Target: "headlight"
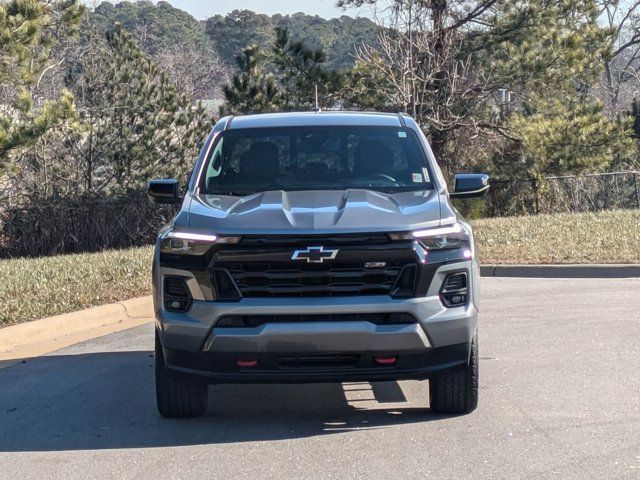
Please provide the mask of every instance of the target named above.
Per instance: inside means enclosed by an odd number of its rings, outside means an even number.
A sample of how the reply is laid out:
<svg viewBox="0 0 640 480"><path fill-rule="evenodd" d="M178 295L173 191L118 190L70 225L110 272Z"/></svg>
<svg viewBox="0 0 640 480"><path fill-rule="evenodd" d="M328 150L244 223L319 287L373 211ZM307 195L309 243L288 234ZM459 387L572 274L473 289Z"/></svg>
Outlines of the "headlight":
<svg viewBox="0 0 640 480"><path fill-rule="evenodd" d="M446 226L420 230L409 233L394 234L390 234L391 240L408 240L410 239L419 241L424 247L430 250L455 249L456 248L469 247L469 234L463 225L459 223L455 223Z"/></svg>
<svg viewBox="0 0 640 480"><path fill-rule="evenodd" d="M203 234L194 232L174 231L170 231L161 239L161 252L173 254L192 255L202 255L208 251L212 244L236 244L240 242L240 237L226 236L219 236L211 234Z"/></svg>
<svg viewBox="0 0 640 480"><path fill-rule="evenodd" d="M428 249L447 249L458 248L468 244L469 236L467 232L459 222L448 226L430 229L421 230L413 232L413 237L417 239Z"/></svg>

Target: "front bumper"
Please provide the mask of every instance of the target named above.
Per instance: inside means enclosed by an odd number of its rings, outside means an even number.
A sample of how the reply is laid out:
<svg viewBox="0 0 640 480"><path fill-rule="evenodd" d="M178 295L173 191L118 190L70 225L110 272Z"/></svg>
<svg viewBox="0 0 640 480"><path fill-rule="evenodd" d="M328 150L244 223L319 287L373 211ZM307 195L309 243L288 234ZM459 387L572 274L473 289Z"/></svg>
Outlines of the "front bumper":
<svg viewBox="0 0 640 480"><path fill-rule="evenodd" d="M165 354L165 362L170 369L207 376L212 382L296 382L378 380L426 378L444 370L467 365L470 341L477 328L477 309L473 294L467 306L444 308L439 296L440 285L448 273L460 271L468 271L471 291L476 290L477 270L471 260L444 265L438 269L426 296L406 299L394 299L388 296L245 298L238 302L212 302L195 298L187 314L166 311L160 297L156 301L157 328ZM418 321L413 324L376 325L365 321L326 321L269 323L253 328L216 328L216 322L225 315L310 315L355 314L372 312L409 313ZM373 355L398 356L398 362L389 368L373 364ZM318 364L302 363L304 368L284 366L281 359L299 359L318 358ZM235 362L239 357L257 359L259 368L247 369L238 368ZM331 364L331 358L348 355L348 365Z"/></svg>
<svg viewBox="0 0 640 480"><path fill-rule="evenodd" d="M229 353L191 352L165 348L164 352L165 362L172 370L204 377L211 383L305 383L408 380L412 379L419 380L433 377L465 366L468 362L470 347L469 342L437 348L430 348L422 353L405 354L398 356L397 362L391 366L376 365L371 354L344 355L344 353L329 355L311 355L307 352L297 355L290 352L275 352L254 354L250 357L258 362L256 367L248 368L238 367L236 363L237 355Z"/></svg>

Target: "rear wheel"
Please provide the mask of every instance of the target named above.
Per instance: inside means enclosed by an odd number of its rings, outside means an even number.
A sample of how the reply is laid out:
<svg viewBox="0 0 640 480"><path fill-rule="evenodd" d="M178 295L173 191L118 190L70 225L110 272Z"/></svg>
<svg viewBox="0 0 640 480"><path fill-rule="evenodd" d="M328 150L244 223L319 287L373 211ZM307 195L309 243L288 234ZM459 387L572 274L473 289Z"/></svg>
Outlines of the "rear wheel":
<svg viewBox="0 0 640 480"><path fill-rule="evenodd" d="M478 402L478 375L479 371L478 356L477 333L472 340L469 362L465 368L446 375L433 378L429 380L430 406L431 410L437 413L450 414L457 414L470 413L476 409Z"/></svg>
<svg viewBox="0 0 640 480"><path fill-rule="evenodd" d="M200 378L178 372L174 372L166 368L162 347L156 331L155 340L155 376L157 408L160 415L166 418L182 418L199 417L206 413L208 401L208 384Z"/></svg>

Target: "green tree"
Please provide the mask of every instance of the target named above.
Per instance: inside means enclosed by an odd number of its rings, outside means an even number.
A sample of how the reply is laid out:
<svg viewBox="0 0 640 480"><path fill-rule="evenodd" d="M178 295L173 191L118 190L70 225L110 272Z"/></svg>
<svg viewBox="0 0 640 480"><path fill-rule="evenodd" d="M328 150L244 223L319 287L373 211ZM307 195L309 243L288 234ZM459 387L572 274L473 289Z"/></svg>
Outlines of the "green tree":
<svg viewBox="0 0 640 480"><path fill-rule="evenodd" d="M0 169L7 163L11 151L32 144L52 127L73 116L73 99L69 91L63 91L59 99L45 101L41 107L34 106L33 89L42 73L46 70L51 61L51 53L56 41L65 36L72 34L79 24L84 10L75 0L68 0L53 2L45 2L34 0L13 0L0 3L0 50L3 54L0 58L0 83L8 87L10 96L8 107L0 111Z"/></svg>
<svg viewBox="0 0 640 480"><path fill-rule="evenodd" d="M358 109L374 111L384 111L397 112L404 110L397 102L394 94L389 95L394 89L393 85L383 71L375 67L375 63L383 60L380 58L375 62L358 60L352 69L345 71L341 89L341 93L344 99L344 107L351 109Z"/></svg>
<svg viewBox="0 0 640 480"><path fill-rule="evenodd" d="M221 115L258 113L278 110L281 102L273 74L265 72L265 57L259 46L255 45L243 49L236 57L238 72L232 77L231 82L223 87L225 102L220 110Z"/></svg>
<svg viewBox="0 0 640 480"><path fill-rule="evenodd" d="M293 41L288 30L276 26L275 33L275 38L272 48L272 61L275 68L281 101L279 106L280 110L308 110L314 107L315 101L315 88L318 87L320 106L331 106L337 98L340 88L341 75L338 71L327 69L325 66L327 59L325 52L319 48L308 48L303 41Z"/></svg>
<svg viewBox="0 0 640 480"><path fill-rule="evenodd" d="M274 27L278 27L289 31L293 41L303 41L307 48L314 49L320 49L326 52L327 60L326 67L335 70L349 69L353 67L355 62L355 55L358 47L365 44L377 47L378 33L378 28L374 22L365 16L354 18L344 15L339 18L327 19L302 13L296 13L291 15L275 15L271 17Z"/></svg>
<svg viewBox="0 0 640 480"><path fill-rule="evenodd" d="M132 2L124 1L113 4L104 0L90 15L91 24L103 33L113 29L114 24L118 23L127 31L133 35L142 51L149 55L153 56L172 47L177 44L189 48L200 49L210 45L210 41L202 24L188 13L172 6L169 2L161 1L156 3L149 1L140 1Z"/></svg>
<svg viewBox="0 0 640 480"><path fill-rule="evenodd" d="M326 55L322 49L310 49L302 42L292 40L287 30L277 27L275 31L275 38L270 50L266 53L257 45L246 48L236 58L238 72L232 79L231 83L223 88L225 102L220 113L231 114L299 110L309 110L315 106L315 88L318 87L319 107L331 107L342 102L342 87L345 77L343 72L326 68Z"/></svg>
<svg viewBox="0 0 640 480"><path fill-rule="evenodd" d="M497 84L512 92L510 101L502 105L506 109L502 124L516 141L514 147L519 153L516 163L509 166L506 176L511 176L519 169L526 175L543 175L605 170L614 159L631 155L630 122L626 119L610 118L605 114L603 103L589 94L603 73L605 64L611 53L611 29L600 27L598 4L593 0L566 0L559 2L548 0L530 0L525 4L507 2L499 8L492 19L493 35L479 34L471 40L473 45L481 45L485 52L486 68L491 70Z"/></svg>
<svg viewBox="0 0 640 480"><path fill-rule="evenodd" d="M89 191L104 190L115 191L141 187L150 177L183 176L197 153L198 146L210 127L211 122L200 105L192 106L186 97L178 92L163 71L144 55L132 38L120 25L108 33L104 39L98 32L92 36L79 59L79 76L70 71L69 80L75 86L80 116L86 131L75 140L77 152L82 156L84 165L84 188Z"/></svg>
<svg viewBox="0 0 640 480"><path fill-rule="evenodd" d="M229 65L235 64L235 55L248 46L257 45L263 49L270 49L275 39L275 27L288 30L293 41L303 42L307 48L314 50L321 49L326 52L327 60L326 66L331 69L347 69L353 67L357 47L363 44L376 45L378 28L374 22L365 17L354 18L347 16L327 20L320 17L297 13L290 15L282 15L278 14L271 16L260 14L247 10L235 10L226 15L217 15L206 20L206 31L216 47L222 59Z"/></svg>
<svg viewBox="0 0 640 480"><path fill-rule="evenodd" d="M273 26L271 17L248 10L235 10L225 16L219 15L209 18L206 22L205 31L214 44L222 59L231 66L237 63L236 55L250 47L265 48L273 42Z"/></svg>
<svg viewBox="0 0 640 480"><path fill-rule="evenodd" d="M508 120L508 127L520 138L521 144L518 166L528 176L545 176L558 174L592 172L606 169L618 156L632 156L633 143L629 133L629 122L610 119L602 112L602 102L582 101L575 95L570 95L565 98L555 97L529 97L529 103L535 105L535 111L515 114ZM513 165L509 165L509 169L505 176L512 176L516 172Z"/></svg>

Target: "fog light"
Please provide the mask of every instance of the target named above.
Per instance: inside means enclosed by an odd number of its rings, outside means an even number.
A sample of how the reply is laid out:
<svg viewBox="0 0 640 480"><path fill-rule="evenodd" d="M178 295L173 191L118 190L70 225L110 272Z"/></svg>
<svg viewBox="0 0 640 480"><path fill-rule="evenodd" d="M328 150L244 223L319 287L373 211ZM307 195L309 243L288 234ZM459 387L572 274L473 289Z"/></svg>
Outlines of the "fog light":
<svg viewBox="0 0 640 480"><path fill-rule="evenodd" d="M453 304L460 304L464 303L465 299L465 297L460 295L454 295L450 297L450 302Z"/></svg>

